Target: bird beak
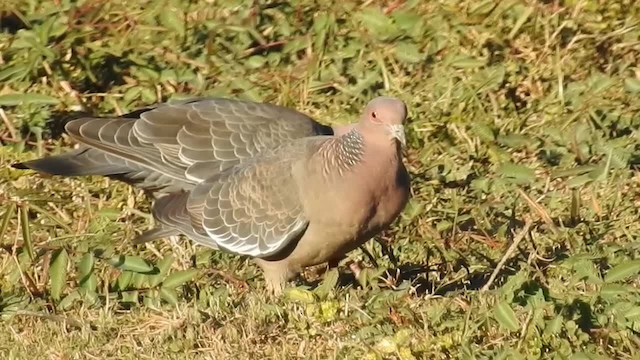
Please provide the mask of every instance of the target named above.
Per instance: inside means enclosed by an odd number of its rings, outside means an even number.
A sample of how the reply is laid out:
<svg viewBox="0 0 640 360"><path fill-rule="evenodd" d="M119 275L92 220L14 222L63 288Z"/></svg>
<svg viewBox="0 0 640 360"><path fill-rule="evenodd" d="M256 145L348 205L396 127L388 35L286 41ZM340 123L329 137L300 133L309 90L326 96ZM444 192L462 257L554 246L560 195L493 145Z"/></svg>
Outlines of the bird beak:
<svg viewBox="0 0 640 360"><path fill-rule="evenodd" d="M404 126L401 124L395 124L393 125L387 125L387 127L391 136L391 138L394 138L398 140L403 146L406 145L406 139L405 135Z"/></svg>

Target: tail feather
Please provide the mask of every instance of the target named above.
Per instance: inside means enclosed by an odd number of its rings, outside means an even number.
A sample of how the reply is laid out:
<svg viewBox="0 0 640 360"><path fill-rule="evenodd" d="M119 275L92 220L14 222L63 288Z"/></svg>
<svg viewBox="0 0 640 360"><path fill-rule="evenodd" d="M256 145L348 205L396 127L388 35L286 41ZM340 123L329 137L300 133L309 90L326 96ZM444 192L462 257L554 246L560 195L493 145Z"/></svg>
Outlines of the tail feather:
<svg viewBox="0 0 640 360"><path fill-rule="evenodd" d="M116 175L125 173L130 170L125 165L110 161L106 158L106 154L96 150L88 148L82 148L66 153L14 164L11 166L17 169L30 169L53 175L72 176L103 175Z"/></svg>
<svg viewBox="0 0 640 360"><path fill-rule="evenodd" d="M212 248L217 248L217 244L204 233L198 232L193 225L191 215L187 207L187 202L189 198L190 192L178 192L165 195L155 200L152 206L152 215L157 222L158 226L143 233L133 241L138 244L169 236L182 234L198 244Z"/></svg>

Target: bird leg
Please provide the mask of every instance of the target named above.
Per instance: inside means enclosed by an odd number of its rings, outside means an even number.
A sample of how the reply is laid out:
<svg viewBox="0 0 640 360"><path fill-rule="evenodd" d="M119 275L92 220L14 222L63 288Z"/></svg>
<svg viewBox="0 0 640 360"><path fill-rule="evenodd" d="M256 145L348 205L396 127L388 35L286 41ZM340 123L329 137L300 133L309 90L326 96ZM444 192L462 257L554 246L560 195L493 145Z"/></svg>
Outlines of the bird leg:
<svg viewBox="0 0 640 360"><path fill-rule="evenodd" d="M258 266L262 269L266 285L267 291L275 296L282 294L283 291L287 282L293 279L299 271L295 271L289 267L286 261L270 261L258 258L253 259Z"/></svg>

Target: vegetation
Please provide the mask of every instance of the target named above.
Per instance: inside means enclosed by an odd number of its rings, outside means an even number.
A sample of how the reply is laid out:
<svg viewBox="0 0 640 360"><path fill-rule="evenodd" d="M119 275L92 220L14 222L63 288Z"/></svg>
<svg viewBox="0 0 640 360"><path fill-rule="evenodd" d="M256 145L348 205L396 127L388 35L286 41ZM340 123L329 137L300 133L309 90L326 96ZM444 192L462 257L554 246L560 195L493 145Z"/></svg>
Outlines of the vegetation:
<svg viewBox="0 0 640 360"><path fill-rule="evenodd" d="M640 172L640 7L632 0L481 0L315 1L61 0L6 0L0 7L0 309L0 353L3 358L221 358L506 359L627 359L640 357ZM296 108L326 123L350 123L365 103L380 93L398 96L409 105L407 164L412 175L413 199L393 228L368 245L378 267L358 249L350 257L367 267L355 277L347 265L319 276L314 268L281 297L268 300L260 273L249 260L195 246L184 240L135 246L130 241L137 231L149 228L148 198L122 183L100 178L47 177L10 168L9 164L73 146L62 132L64 121L77 116L122 114L153 103L183 96L225 96L272 102Z"/></svg>

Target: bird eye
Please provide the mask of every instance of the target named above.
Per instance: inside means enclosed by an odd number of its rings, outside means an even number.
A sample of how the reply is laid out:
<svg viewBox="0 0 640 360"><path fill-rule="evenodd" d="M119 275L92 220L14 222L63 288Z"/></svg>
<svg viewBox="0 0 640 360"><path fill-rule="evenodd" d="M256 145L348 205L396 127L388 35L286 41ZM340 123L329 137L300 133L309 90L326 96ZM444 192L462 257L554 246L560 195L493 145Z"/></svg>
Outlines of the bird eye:
<svg viewBox="0 0 640 360"><path fill-rule="evenodd" d="M377 112L373 111L375 112L371 112L373 113L371 114L374 119L378 118L377 117Z"/></svg>

